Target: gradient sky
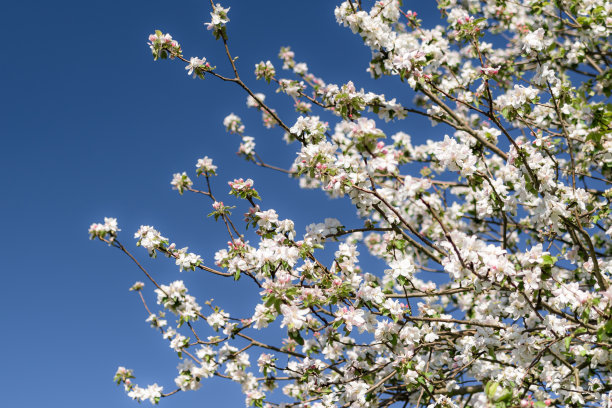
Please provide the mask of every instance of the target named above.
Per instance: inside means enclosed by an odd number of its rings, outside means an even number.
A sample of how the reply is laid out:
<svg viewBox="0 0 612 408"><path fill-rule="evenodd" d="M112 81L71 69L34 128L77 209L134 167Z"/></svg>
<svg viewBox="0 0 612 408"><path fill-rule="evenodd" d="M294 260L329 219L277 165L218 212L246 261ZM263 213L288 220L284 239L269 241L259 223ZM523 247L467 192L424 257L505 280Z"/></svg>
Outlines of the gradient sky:
<svg viewBox="0 0 612 408"><path fill-rule="evenodd" d="M209 18L210 4L205 0L173 2L153 0L90 2L61 0L52 2L5 2L0 20L6 33L0 67L1 94L0 149L3 231L0 237L3 294L0 298L2 325L0 340L0 405L7 407L137 407L111 379L119 364L135 370L137 384L157 383L172 391L177 357L164 340L143 321L147 316L137 296L127 290L133 282L145 278L128 258L115 249L88 240L87 226L108 216L118 218L122 233L118 236L162 284L181 278L201 304L212 297L232 313L250 315L257 292L244 280L238 284L200 272L180 273L174 263L162 257L150 262L144 250L135 246L132 236L140 224L153 225L180 247L188 246L212 266L214 252L224 246L228 237L206 214L211 211L209 200L187 194L181 197L169 184L173 172L187 171L195 181L195 161L207 154L220 168L213 189L226 203L239 205L237 221L246 206L226 196L228 179L252 177L263 199L262 208L275 208L281 217L295 219L298 231L331 215L353 226L359 225L347 200L329 200L320 192L298 190L296 181L250 164L235 156L239 138L225 133L221 120L232 111L243 118L247 135L255 136L259 155L272 164L288 168L295 155L295 145L285 146L280 129L266 130L261 125L259 112L246 109L243 90L210 77L203 81L190 78L179 61L153 61L146 43L148 34L159 28L181 42L185 56L205 56L221 73L230 74L221 46L203 26ZM341 84L352 78L358 88L375 91L409 104L413 96L407 85L399 87L397 79L373 82L365 71L371 53L354 34L334 21L334 1L232 1L221 3L230 7L228 31L230 46L244 80L257 92L265 92L271 105L290 126L297 117L288 98L253 77L254 63L270 59L280 72L279 46L291 45L299 62L307 62L311 71L329 83ZM212 379L196 393L180 393L161 402L162 407L245 406L237 385ZM442 127L432 129L427 121L413 118L398 124L380 125L389 134L402 129L418 140L443 135ZM437 22L435 1L420 2L419 15ZM150 283L144 291L153 306Z"/></svg>

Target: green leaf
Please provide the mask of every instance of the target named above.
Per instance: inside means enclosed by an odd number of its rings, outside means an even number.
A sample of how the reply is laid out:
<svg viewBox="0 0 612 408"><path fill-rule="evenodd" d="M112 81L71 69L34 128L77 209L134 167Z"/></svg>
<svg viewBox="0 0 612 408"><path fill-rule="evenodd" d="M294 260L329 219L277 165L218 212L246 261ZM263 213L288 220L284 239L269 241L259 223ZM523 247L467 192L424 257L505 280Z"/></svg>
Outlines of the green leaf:
<svg viewBox="0 0 612 408"><path fill-rule="evenodd" d="M605 331L608 336L612 336L612 319L610 320L608 320L604 326L604 329Z"/></svg>
<svg viewBox="0 0 612 408"><path fill-rule="evenodd" d="M486 386L485 389L485 391L490 400L491 399L492 399L495 394L499 384L500 383L496 382L489 381Z"/></svg>
<svg viewBox="0 0 612 408"><path fill-rule="evenodd" d="M503 402L507 401L511 399L513 395L512 390L505 389L500 397L496 399L496 402Z"/></svg>
<svg viewBox="0 0 612 408"><path fill-rule="evenodd" d="M294 340L300 345L303 346L304 344L304 340L301 335L299 331L289 331L289 337Z"/></svg>

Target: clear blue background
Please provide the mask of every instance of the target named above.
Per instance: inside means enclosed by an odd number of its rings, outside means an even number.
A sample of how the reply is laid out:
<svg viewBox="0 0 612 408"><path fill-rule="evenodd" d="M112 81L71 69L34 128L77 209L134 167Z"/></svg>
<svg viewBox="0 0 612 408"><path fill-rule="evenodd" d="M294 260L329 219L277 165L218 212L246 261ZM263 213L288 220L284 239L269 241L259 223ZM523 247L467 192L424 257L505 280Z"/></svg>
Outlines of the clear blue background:
<svg viewBox="0 0 612 408"><path fill-rule="evenodd" d="M144 250L135 247L132 235L141 223L155 226L180 247L189 246L212 266L214 252L223 247L227 239L221 227L205 217L211 208L209 200L171 190L169 183L173 172L187 171L195 181L195 160L208 154L220 168L213 190L229 204L227 181L237 177L252 177L263 198L262 208L275 208L282 218L293 218L301 232L306 224L334 215L352 226L358 226L348 201L328 200L321 192L298 190L296 181L245 162L235 156L239 138L225 133L221 121L231 111L243 117L247 134L256 137L258 153L269 163L288 168L293 160L295 146L285 146L280 129L264 130L258 112L245 109L246 94L236 86L209 77L204 81L190 79L178 61L153 62L146 41L155 28L170 33L182 44L185 56L204 56L223 73L231 75L221 45L202 24L210 19L208 1L51 1L4 1L0 18L4 34L0 71L1 202L2 231L0 235L2 290L0 298L0 407L137 407L111 380L118 365L135 369L136 382L144 386L157 381L167 391L174 389L177 359L165 340L144 322L147 315L135 293L127 292L132 283L145 277L121 252L88 240L87 227L107 216L119 218L120 238L163 284L182 278L201 304L212 297L233 313L249 317L257 293L245 279L237 284L199 272L179 273L173 262L163 258L150 262ZM408 87L387 79L374 83L365 71L371 53L349 29L337 25L332 12L337 2L328 1L223 1L223 6L230 6L228 32L242 77L255 91L264 92L289 126L297 119L289 99L253 77L254 63L270 59L280 71L281 64L276 56L281 45L291 45L299 62L307 62L311 71L329 83L341 84L352 78L357 85L409 104L413 96ZM161 402L166 407L245 406L238 385L212 379L197 393L180 393ZM440 136L441 128L433 129L418 117L382 128L389 132L404 130L418 140ZM439 16L433 1L410 6L435 25ZM246 207L238 202L236 221ZM153 307L150 283L144 289Z"/></svg>

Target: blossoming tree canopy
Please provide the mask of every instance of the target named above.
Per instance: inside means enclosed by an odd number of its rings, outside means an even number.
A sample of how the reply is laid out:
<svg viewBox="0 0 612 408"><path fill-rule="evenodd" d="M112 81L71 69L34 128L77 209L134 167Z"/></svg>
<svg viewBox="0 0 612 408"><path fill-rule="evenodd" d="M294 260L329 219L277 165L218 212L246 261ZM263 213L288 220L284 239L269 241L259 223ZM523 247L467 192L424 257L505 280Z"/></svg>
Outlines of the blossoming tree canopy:
<svg viewBox="0 0 612 408"><path fill-rule="evenodd" d="M146 305L143 282L133 285L149 314L147 320L179 355L175 385L136 385L132 370L120 366L114 378L133 399L155 403L177 392L196 390L214 375L240 384L248 406L267 407L500 407L589 406L611 407L612 281L612 193L611 68L612 3L602 0L437 0L446 25L427 29L407 2L346 0L336 6L335 20L352 31L373 52L367 71L375 78L390 76L398 82L397 94L390 98L371 90L357 89L352 82L330 84L299 61L289 47L280 49L280 68L269 60L255 64L254 75L294 105L296 113L282 118L261 93L252 92L231 49L230 9L211 2L211 19L205 23L227 55L226 62L188 55L171 35L157 31L148 38L154 59L174 59L194 78L221 80L244 89L248 107L261 111L263 125L294 144L297 153L292 167L285 170L263 161L239 116L231 113L222 124L241 139L238 154L255 165L290 174L304 188L316 188L352 203L361 221L354 225L331 217L297 231L291 216L260 205L255 179L229 181L229 197L217 193L217 167L208 156L196 161L197 184L187 172L174 174L171 185L180 193L196 193L211 200L210 217L224 225L229 241L211 261L176 245L151 226L142 226L134 236L151 257L161 254L173 259L180 270L248 280L261 300L244 316L230 316L221 305L197 301L198 288L187 288L181 280L159 283L121 242L115 218L90 226L90 235L128 254L153 285L158 306ZM394 121L407 125L419 115L441 125L424 144L415 144L406 132L386 133L385 122ZM287 338L277 342L263 342L260 331L281 329ZM366 272L359 264L366 257L378 258L387 266ZM403 101L402 86L416 95L413 101ZM246 212L244 221L234 219L233 211ZM426 279L433 272L443 277L434 283ZM423 168L419 173L410 172L412 162Z"/></svg>

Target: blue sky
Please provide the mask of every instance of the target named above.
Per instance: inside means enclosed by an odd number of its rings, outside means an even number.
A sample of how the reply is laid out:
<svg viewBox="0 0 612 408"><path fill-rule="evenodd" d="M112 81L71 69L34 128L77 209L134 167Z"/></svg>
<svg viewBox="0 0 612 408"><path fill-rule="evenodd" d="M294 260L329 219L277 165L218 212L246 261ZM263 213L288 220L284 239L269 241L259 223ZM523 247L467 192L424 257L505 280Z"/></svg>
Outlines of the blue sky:
<svg viewBox="0 0 612 408"><path fill-rule="evenodd" d="M137 296L127 290L133 282L145 278L119 251L88 240L87 227L105 216L117 217L122 231L119 237L163 284L182 278L200 302L213 297L232 312L249 315L256 294L245 281L238 284L198 272L180 274L174 263L162 258L151 263L143 250L134 246L133 234L140 224L153 225L173 241L202 255L208 264L227 239L222 230L206 217L211 203L196 196L180 195L170 187L172 172L187 171L195 180L195 160L208 154L220 168L213 190L225 199L228 179L251 177L263 198L262 208L275 208L282 218L293 218L300 229L333 214L354 222L353 212L346 201L326 199L320 192L298 190L296 181L245 162L235 155L239 138L224 132L221 120L232 111L243 118L247 135L255 136L259 154L269 163L288 168L293 159L295 146L285 146L281 131L262 128L258 112L245 109L246 95L237 87L209 78L204 81L188 78L183 64L175 61L154 62L146 44L148 34L157 29L170 33L182 44L185 56L204 56L223 73L230 74L221 45L202 24L209 19L210 6L207 1L168 1L88 2L63 0L52 2L13 2L3 5L1 20L6 36L0 68L2 119L0 123L3 196L0 202L4 231L0 236L3 294L0 298L3 334L0 338L0 389L2 406L52 407L137 407L111 380L118 365L134 368L138 384L158 383L172 390L177 356L144 321L146 315ZM277 55L280 46L291 45L299 62L307 62L311 71L329 83L342 83L352 78L358 88L365 87L409 103L412 97L408 87L397 89L397 81L384 80L374 83L365 72L370 53L349 29L338 26L332 14L336 2L328 1L223 1L223 6L230 6L228 32L232 51L244 80L257 92L263 92L289 125L297 119L289 100L253 77L254 63L269 59L281 70ZM182 393L161 402L164 407L245 406L237 386L213 380L196 393ZM443 132L416 118L383 128L391 132L402 129L419 141ZM418 14L436 19L435 2L431 1ZM243 205L228 198L226 203ZM145 290L151 300L149 284Z"/></svg>

